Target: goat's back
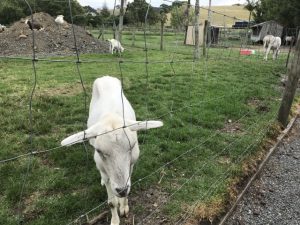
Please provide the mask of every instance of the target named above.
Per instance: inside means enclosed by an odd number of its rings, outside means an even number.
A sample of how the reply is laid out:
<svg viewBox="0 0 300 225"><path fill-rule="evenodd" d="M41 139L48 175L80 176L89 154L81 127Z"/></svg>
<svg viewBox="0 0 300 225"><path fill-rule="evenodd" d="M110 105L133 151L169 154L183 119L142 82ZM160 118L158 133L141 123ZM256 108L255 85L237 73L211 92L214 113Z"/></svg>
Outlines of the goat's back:
<svg viewBox="0 0 300 225"><path fill-rule="evenodd" d="M125 119L135 120L135 114L133 109L131 105L123 93L121 83L119 79L109 76L106 76L99 78L94 81L92 95L89 112L88 127L94 124L102 119L104 115L111 114L116 114L123 118L123 112Z"/></svg>

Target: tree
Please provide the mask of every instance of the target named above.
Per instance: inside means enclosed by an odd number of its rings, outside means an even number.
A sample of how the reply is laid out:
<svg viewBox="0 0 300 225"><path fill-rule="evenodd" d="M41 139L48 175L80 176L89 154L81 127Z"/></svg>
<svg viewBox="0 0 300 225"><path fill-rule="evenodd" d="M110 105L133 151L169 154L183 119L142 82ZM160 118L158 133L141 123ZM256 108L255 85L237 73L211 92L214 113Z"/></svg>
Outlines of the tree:
<svg viewBox="0 0 300 225"><path fill-rule="evenodd" d="M1 23L5 24L9 24L20 19L20 18L25 17L25 15L24 11L20 5L17 3L20 1L13 1L15 0L9 1L7 1L3 0L2 4L0 6L0 19Z"/></svg>
<svg viewBox="0 0 300 225"><path fill-rule="evenodd" d="M187 39L187 35L189 23L190 22L188 18L189 18L190 7L191 5L190 0L187 1L187 6L185 12L185 33L184 44L185 44Z"/></svg>
<svg viewBox="0 0 300 225"><path fill-rule="evenodd" d="M194 17L194 12L187 14L185 6L178 6L176 5L172 7L171 12L171 25L176 28L182 28L186 26L186 24L192 22Z"/></svg>
<svg viewBox="0 0 300 225"><path fill-rule="evenodd" d="M261 0L257 2L256 8L253 15L256 22L260 22L268 20L275 20L283 25L287 27L295 27L300 26L300 1L298 0Z"/></svg>
<svg viewBox="0 0 300 225"><path fill-rule="evenodd" d="M121 43L122 40L122 32L123 28L124 14L124 3L125 5L127 1L125 0L120 0L121 2L120 10L119 21L119 26L118 39Z"/></svg>
<svg viewBox="0 0 300 225"><path fill-rule="evenodd" d="M9 24L14 22L18 20L23 17L30 15L31 11L27 4L23 1L15 0L1 0L0 9L0 21L4 21L3 23ZM69 7L69 4L63 4L59 1L47 0L40 1L32 0L27 0L29 4L32 8L33 12L45 12L49 14L54 17L60 14L64 15L66 21L71 22ZM72 13L74 16L74 23L78 24L82 24L84 20L84 10L82 6L75 0L71 0Z"/></svg>
<svg viewBox="0 0 300 225"><path fill-rule="evenodd" d="M164 30L164 24L166 23L167 19L167 12L168 14L170 10L170 6L166 5L167 4L164 4L160 5L160 18L161 28L160 33L161 39L160 46L160 50L163 50L163 40L164 34L163 36Z"/></svg>
<svg viewBox="0 0 300 225"><path fill-rule="evenodd" d="M102 9L100 13L102 17L106 22L110 16L110 12L106 4L104 3L102 7Z"/></svg>
<svg viewBox="0 0 300 225"><path fill-rule="evenodd" d="M136 24L136 25L145 23L145 17L149 6L147 21L150 24L154 24L158 22L159 20L159 15L154 9L151 5L150 5L144 0L135 0L131 3L128 3L125 15L125 19L128 23L132 24Z"/></svg>
<svg viewBox="0 0 300 225"><path fill-rule="evenodd" d="M257 4L255 0L246 0L247 4L243 7L249 11L249 20L248 18L249 23L250 23L253 11L256 9L256 4Z"/></svg>

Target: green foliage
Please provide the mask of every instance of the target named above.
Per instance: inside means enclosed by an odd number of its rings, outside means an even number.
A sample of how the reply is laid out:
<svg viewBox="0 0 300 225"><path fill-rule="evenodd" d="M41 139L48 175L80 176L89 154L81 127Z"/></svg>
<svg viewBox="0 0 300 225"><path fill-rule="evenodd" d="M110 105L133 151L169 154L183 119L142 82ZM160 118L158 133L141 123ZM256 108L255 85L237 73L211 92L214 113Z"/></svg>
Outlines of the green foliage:
<svg viewBox="0 0 300 225"><path fill-rule="evenodd" d="M4 21L3 24L9 24L14 22L25 16L29 16L31 11L27 4L23 1L15 0L1 0L0 9L0 21ZM60 1L45 0L41 1L32 0L28 0L28 2L33 12L33 13L38 12L45 12L49 14L54 17L61 14L65 16L64 19L69 22L71 22L69 6L68 1L63 3ZM72 12L74 19L74 24L85 24L86 20L84 14L84 8L75 0L71 1Z"/></svg>
<svg viewBox="0 0 300 225"><path fill-rule="evenodd" d="M0 18L1 24L9 24L14 21L17 20L18 20L26 15L20 4L20 1L16 0L2 0L0 6Z"/></svg>
<svg viewBox="0 0 300 225"><path fill-rule="evenodd" d="M103 5L103 6L100 14L105 22L108 22L110 16L110 12L106 4Z"/></svg>
<svg viewBox="0 0 300 225"><path fill-rule="evenodd" d="M261 22L269 20L275 20L285 26L290 27L295 27L300 26L300 1L298 0L260 0L257 4L257 6L254 14L254 18L256 22Z"/></svg>
<svg viewBox="0 0 300 225"><path fill-rule="evenodd" d="M194 19L195 14L193 10L190 9L189 17L187 18L187 14L186 12L187 8L186 6L182 6L178 7L177 5L173 7L172 6L171 15L171 24L172 26L177 28L181 28L185 27L185 26L187 19L189 23L191 23Z"/></svg>
<svg viewBox="0 0 300 225"><path fill-rule="evenodd" d="M155 11L153 7L150 5L144 0L135 0L131 3L128 3L125 14L124 19L124 23L126 22L129 24L136 24L136 25L145 23L145 16L147 12L148 8L149 8L147 20L149 24L154 24L158 22L159 20L159 13Z"/></svg>
<svg viewBox="0 0 300 225"><path fill-rule="evenodd" d="M165 4L161 4L163 5L160 5L160 20L162 24L165 24L167 20L167 13L169 13L171 9L171 7Z"/></svg>

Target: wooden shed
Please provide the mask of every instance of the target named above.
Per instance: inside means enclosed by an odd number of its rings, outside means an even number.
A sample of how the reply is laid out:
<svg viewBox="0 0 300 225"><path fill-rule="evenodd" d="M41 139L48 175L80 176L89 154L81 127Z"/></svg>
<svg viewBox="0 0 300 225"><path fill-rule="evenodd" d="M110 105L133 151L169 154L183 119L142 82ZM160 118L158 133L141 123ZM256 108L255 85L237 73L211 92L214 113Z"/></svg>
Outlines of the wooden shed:
<svg viewBox="0 0 300 225"><path fill-rule="evenodd" d="M281 37L282 35L283 30L283 26L282 26L275 21L271 20L272 21L267 21L262 23L251 26L252 33L250 38L252 42L256 42L263 41L263 39L266 35L271 34L269 35L277 36Z"/></svg>
<svg viewBox="0 0 300 225"><path fill-rule="evenodd" d="M188 45L195 45L195 26L189 26L187 32L187 36L185 44ZM213 44L217 44L218 42L219 37L219 33L220 27L211 25L211 43ZM202 24L200 24L199 27L199 44L202 45L203 45L204 26L203 24Z"/></svg>

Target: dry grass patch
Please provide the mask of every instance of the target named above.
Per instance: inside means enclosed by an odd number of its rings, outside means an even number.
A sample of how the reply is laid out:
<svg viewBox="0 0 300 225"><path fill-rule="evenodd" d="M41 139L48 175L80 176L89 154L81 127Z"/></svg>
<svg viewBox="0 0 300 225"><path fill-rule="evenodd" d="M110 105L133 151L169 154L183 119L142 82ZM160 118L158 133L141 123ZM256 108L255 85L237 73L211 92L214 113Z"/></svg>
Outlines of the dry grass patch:
<svg viewBox="0 0 300 225"><path fill-rule="evenodd" d="M65 96L74 96L79 94L83 92L83 89L81 83L75 83L77 84L58 86L54 87L42 88L38 92L40 96L50 97L62 95ZM89 90L85 90L87 91L88 94L89 92ZM85 88L87 89L86 86Z"/></svg>
<svg viewBox="0 0 300 225"><path fill-rule="evenodd" d="M217 199L213 199L209 202L203 203L199 203L196 208L195 211L195 217L197 220L199 224L200 224L204 222L209 221L211 224L215 222L217 216L224 212L224 200L220 198L215 198Z"/></svg>

